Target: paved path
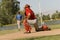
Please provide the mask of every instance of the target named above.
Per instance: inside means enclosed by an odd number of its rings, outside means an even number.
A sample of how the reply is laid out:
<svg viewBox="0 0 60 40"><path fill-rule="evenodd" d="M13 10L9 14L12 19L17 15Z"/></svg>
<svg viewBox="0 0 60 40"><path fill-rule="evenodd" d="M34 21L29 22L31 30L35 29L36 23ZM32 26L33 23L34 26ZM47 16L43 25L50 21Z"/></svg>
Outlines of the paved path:
<svg viewBox="0 0 60 40"><path fill-rule="evenodd" d="M0 36L0 40L11 40L20 38L24 38L37 37L44 36L55 35L60 34L60 29L56 29L49 31L47 31L35 32L33 28L32 33L28 34L24 34L24 31L21 31L14 33L3 35Z"/></svg>

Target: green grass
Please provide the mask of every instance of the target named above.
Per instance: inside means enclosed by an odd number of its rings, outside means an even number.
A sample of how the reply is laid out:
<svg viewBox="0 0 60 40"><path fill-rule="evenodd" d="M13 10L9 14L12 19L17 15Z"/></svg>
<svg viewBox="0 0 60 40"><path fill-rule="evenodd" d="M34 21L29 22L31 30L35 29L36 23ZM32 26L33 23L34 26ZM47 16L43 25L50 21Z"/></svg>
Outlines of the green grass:
<svg viewBox="0 0 60 40"><path fill-rule="evenodd" d="M18 32L18 30L16 29L12 29L14 30L6 30L0 31L0 35L8 34L11 33Z"/></svg>
<svg viewBox="0 0 60 40"><path fill-rule="evenodd" d="M17 40L60 40L60 35L55 35L53 36L46 36L40 37L32 38L20 39L14 39Z"/></svg>
<svg viewBox="0 0 60 40"><path fill-rule="evenodd" d="M58 25L50 25L48 26L52 29L60 29L60 24L56 24Z"/></svg>
<svg viewBox="0 0 60 40"><path fill-rule="evenodd" d="M2 26L7 26L7 27L16 25L18 24L7 24L9 25L4 25Z"/></svg>
<svg viewBox="0 0 60 40"><path fill-rule="evenodd" d="M18 29L15 29L11 30L6 30L0 31L0 35L2 35L11 33L18 32ZM55 29L60 29L60 24L56 24L58 25L49 25L49 26L52 30ZM34 27L33 26L33 28L34 28Z"/></svg>

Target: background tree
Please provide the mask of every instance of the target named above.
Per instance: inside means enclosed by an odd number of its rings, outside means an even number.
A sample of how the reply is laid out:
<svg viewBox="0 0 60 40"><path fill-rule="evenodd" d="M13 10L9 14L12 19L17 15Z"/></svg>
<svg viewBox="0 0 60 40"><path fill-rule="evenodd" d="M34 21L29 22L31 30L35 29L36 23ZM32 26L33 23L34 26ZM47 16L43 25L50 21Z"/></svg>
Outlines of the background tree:
<svg viewBox="0 0 60 40"><path fill-rule="evenodd" d="M50 20L50 15L49 14L47 15L43 15L42 18L44 20Z"/></svg>
<svg viewBox="0 0 60 40"><path fill-rule="evenodd" d="M58 9L54 14L53 12L52 19L60 19L60 12L58 12Z"/></svg>
<svg viewBox="0 0 60 40"><path fill-rule="evenodd" d="M4 24L3 25L15 23L14 20L13 20L17 12L20 8L19 7L20 2L19 2L16 0L2 0L0 4L0 24Z"/></svg>

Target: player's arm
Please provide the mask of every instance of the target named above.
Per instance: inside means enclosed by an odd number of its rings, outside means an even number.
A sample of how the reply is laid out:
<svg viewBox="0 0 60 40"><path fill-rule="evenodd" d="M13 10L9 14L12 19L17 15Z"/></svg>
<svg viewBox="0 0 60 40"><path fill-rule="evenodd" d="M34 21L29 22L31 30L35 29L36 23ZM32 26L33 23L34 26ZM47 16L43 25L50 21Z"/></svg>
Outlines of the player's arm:
<svg viewBox="0 0 60 40"><path fill-rule="evenodd" d="M32 14L28 13L27 19L29 19L31 15Z"/></svg>

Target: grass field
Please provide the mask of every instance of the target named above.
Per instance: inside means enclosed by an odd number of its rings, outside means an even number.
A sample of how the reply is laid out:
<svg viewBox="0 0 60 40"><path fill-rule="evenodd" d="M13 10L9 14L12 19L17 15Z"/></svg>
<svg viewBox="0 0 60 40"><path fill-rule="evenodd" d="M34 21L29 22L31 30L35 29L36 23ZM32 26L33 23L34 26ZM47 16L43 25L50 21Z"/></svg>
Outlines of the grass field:
<svg viewBox="0 0 60 40"><path fill-rule="evenodd" d="M14 30L6 30L0 31L0 35L8 34L11 33L18 32L18 30L16 29L12 29Z"/></svg>
<svg viewBox="0 0 60 40"><path fill-rule="evenodd" d="M60 40L60 35L55 35L53 36L46 36L40 37L32 38L20 39L15 39L18 40Z"/></svg>
<svg viewBox="0 0 60 40"><path fill-rule="evenodd" d="M14 30L6 30L0 31L0 35L8 34L11 33L18 32L18 30L16 29L12 29ZM58 25L50 25L48 26L52 29L60 29L60 24L56 24Z"/></svg>
<svg viewBox="0 0 60 40"><path fill-rule="evenodd" d="M48 26L52 29L60 29L60 24L56 24L58 25L50 25Z"/></svg>

